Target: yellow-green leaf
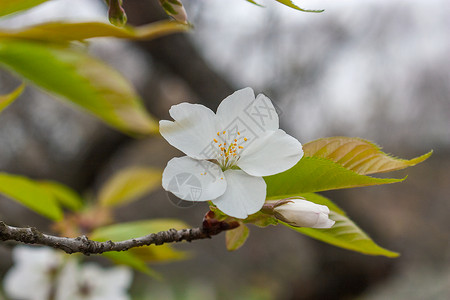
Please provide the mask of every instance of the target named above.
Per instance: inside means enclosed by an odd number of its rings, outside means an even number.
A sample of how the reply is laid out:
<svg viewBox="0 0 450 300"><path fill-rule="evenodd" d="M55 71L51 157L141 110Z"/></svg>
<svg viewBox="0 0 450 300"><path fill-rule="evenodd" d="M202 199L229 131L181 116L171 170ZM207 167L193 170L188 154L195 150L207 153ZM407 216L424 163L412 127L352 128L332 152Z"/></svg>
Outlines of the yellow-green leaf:
<svg viewBox="0 0 450 300"><path fill-rule="evenodd" d="M141 259L131 252L129 251L124 251L120 252L106 252L101 255L106 257L112 261L117 264L121 264L126 265L132 268L145 274L153 277L157 279L161 279L161 275L157 272L147 266L146 262Z"/></svg>
<svg viewBox="0 0 450 300"><path fill-rule="evenodd" d="M226 246L229 251L233 251L238 249L239 248L244 244L247 239L249 235L249 230L247 226L242 223L238 227L232 230L230 230L226 231Z"/></svg>
<svg viewBox="0 0 450 300"><path fill-rule="evenodd" d="M17 12L31 8L40 4L49 0L1 0L0 3L0 17Z"/></svg>
<svg viewBox="0 0 450 300"><path fill-rule="evenodd" d="M415 165L427 159L432 153L432 151L424 155L410 160L406 160L393 157L381 151L381 148L370 142L359 138L341 137L331 137L316 140L303 145L305 156L311 156L329 159L341 165L350 170L362 175L386 172L398 170Z"/></svg>
<svg viewBox="0 0 450 300"><path fill-rule="evenodd" d="M61 46L41 43L16 40L1 40L0 45L0 63L44 89L51 93L59 96L87 110L114 127L131 134L149 134L158 132L158 124L155 119L148 114L144 108L141 100L129 82L118 72L100 61L91 57L84 52Z"/></svg>
<svg viewBox="0 0 450 300"><path fill-rule="evenodd" d="M150 168L134 167L123 170L118 173L103 186L98 197L100 203L104 206L115 206L127 203L137 199L142 196L151 192L161 186L161 180L162 174L161 170Z"/></svg>
<svg viewBox="0 0 450 300"><path fill-rule="evenodd" d="M267 199L276 199L294 196L304 193L314 192L337 189L349 188L376 185L399 182L404 179L381 178L377 178L361 175L338 164L330 160L317 157L308 157L304 156L295 166L285 172L270 176L264 178L267 184Z"/></svg>
<svg viewBox="0 0 450 300"><path fill-rule="evenodd" d="M23 176L3 173L0 173L0 193L3 194L9 198L18 202L30 209L52 220L61 220L63 216L62 211L53 195L44 190L34 181Z"/></svg>
<svg viewBox="0 0 450 300"><path fill-rule="evenodd" d="M330 200L318 194L305 194L301 195L306 199L315 203L328 206L330 210L329 218L336 222L332 228L328 229L301 228L292 226L280 221L281 224L301 233L324 242L346 249L369 255L381 255L389 257L397 257L399 254L383 248L378 245L361 229L338 207Z"/></svg>
<svg viewBox="0 0 450 300"><path fill-rule="evenodd" d="M25 85L22 83L20 86L10 93L5 95L0 95L0 112L2 111L13 102L16 98L20 96L24 89Z"/></svg>
<svg viewBox="0 0 450 300"><path fill-rule="evenodd" d="M168 230L172 228L179 230L190 227L182 221L175 219L153 219L151 220L146 220L129 222L117 224L112 225L98 228L91 234L90 238L97 240L99 239L106 240L120 241L139 237L144 236L150 234Z"/></svg>
<svg viewBox="0 0 450 300"><path fill-rule="evenodd" d="M291 0L276 0L276 1L294 9L305 12L310 12L319 13L325 11L323 10L313 10L303 9L294 4Z"/></svg>
<svg viewBox="0 0 450 300"><path fill-rule="evenodd" d="M40 181L36 183L46 190L55 197L55 199L59 202L64 206L74 211L79 211L83 206L83 201L81 197L73 190L67 186L57 182L51 181Z"/></svg>
<svg viewBox="0 0 450 300"><path fill-rule="evenodd" d="M0 38L20 39L53 42L59 42L80 41L91 38L102 37L112 37L126 39L152 39L173 33L188 31L191 28L187 25L181 24L177 22L165 20L138 27L124 26L126 27L117 27L108 23L94 22L71 23L65 22L53 22L40 24L30 27L11 30L0 29Z"/></svg>
<svg viewBox="0 0 450 300"><path fill-rule="evenodd" d="M116 241L120 241L145 236L152 233L157 233L161 231L166 231L172 228L179 230L184 228L188 228L189 226L180 220L172 219L154 219L152 220L147 220L122 223L98 228L91 234L90 238L99 241L105 241L109 240ZM169 244L156 246L154 245L130 249L128 252L132 253L133 257L143 262L163 262L184 259L188 256L186 252L175 250Z"/></svg>

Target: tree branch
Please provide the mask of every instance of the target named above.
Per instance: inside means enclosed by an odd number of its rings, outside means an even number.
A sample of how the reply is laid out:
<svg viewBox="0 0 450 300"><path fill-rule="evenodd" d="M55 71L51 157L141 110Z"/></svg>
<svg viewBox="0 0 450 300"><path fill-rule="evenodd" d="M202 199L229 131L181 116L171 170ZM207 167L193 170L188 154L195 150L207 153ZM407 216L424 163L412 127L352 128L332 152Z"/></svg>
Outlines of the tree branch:
<svg viewBox="0 0 450 300"><path fill-rule="evenodd" d="M109 241L101 242L91 240L85 235L74 238L61 237L49 235L42 233L35 228L21 228L10 226L0 220L0 240L3 241L13 240L27 244L32 244L43 245L62 250L69 254L76 253L83 253L84 255L99 254L110 251L125 251L137 247L152 245L161 245L167 243L205 239L227 230L234 229L240 225L236 222L224 222L205 220L202 227L181 230L171 229L132 239L116 242Z"/></svg>

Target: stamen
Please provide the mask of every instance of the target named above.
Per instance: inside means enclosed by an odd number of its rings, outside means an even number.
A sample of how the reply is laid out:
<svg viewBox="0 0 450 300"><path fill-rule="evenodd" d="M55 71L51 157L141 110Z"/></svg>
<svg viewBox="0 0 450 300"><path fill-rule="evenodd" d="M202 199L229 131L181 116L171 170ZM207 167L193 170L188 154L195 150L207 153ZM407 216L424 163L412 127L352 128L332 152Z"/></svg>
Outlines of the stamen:
<svg viewBox="0 0 450 300"><path fill-rule="evenodd" d="M237 134L240 135L240 132L238 130Z"/></svg>
<svg viewBox="0 0 450 300"><path fill-rule="evenodd" d="M223 134L227 133L225 132L227 131L223 131Z"/></svg>
<svg viewBox="0 0 450 300"><path fill-rule="evenodd" d="M239 146L239 149L243 149L244 147L243 146Z"/></svg>
<svg viewBox="0 0 450 300"><path fill-rule="evenodd" d="M215 139L213 139L215 143L219 142Z"/></svg>
<svg viewBox="0 0 450 300"><path fill-rule="evenodd" d="M220 132L217 132L217 135L220 136Z"/></svg>
<svg viewBox="0 0 450 300"><path fill-rule="evenodd" d="M244 141L247 141L247 138L244 138Z"/></svg>

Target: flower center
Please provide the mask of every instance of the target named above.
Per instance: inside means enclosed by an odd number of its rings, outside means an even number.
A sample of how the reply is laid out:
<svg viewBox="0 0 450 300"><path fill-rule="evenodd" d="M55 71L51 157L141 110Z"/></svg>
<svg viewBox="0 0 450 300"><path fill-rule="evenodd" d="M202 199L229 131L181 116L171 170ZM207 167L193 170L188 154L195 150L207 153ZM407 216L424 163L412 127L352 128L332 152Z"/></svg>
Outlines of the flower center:
<svg viewBox="0 0 450 300"><path fill-rule="evenodd" d="M222 132L217 132L217 138L213 138L213 144L216 151L218 164L222 167L223 170L231 168L236 165L244 148L243 144L249 140L245 137L238 131L233 137L225 131L220 131Z"/></svg>

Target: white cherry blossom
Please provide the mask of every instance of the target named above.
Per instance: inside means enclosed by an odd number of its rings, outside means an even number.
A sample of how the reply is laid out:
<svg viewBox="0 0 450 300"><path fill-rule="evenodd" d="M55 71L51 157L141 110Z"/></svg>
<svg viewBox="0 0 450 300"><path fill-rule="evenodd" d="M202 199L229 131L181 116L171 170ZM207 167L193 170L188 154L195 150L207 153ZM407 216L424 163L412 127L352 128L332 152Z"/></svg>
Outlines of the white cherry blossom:
<svg viewBox="0 0 450 300"><path fill-rule="evenodd" d="M13 251L13 257L14 265L7 273L3 282L4 289L8 297L12 299L37 300L50 299L51 294L55 291L56 287L55 283L55 279L63 263L63 254L50 248L40 247L16 246Z"/></svg>
<svg viewBox="0 0 450 300"><path fill-rule="evenodd" d="M129 300L130 296L126 293L132 281L132 273L130 269L123 266L104 269L94 264L90 263L79 265L73 260L67 262L59 278L58 288L55 299L60 300Z"/></svg>
<svg viewBox="0 0 450 300"><path fill-rule="evenodd" d="M263 177L280 173L293 167L304 155L300 142L280 129L278 115L270 99L260 93L256 98L251 88L245 88L237 91L223 100L215 113L204 105L185 103L172 106L169 112L174 121L160 120L160 133L171 145L184 152L186 156L170 160L163 173L162 186L168 191L185 200L192 201L211 201L222 211L230 216L243 219L261 209L266 198L266 184Z"/></svg>
<svg viewBox="0 0 450 300"><path fill-rule="evenodd" d="M335 221L329 219L329 215L330 211L328 207L324 205L320 205L306 200L300 199L289 199L286 203L279 205L274 208L274 213L276 218L290 225L297 227L326 228L330 228L334 225Z"/></svg>

